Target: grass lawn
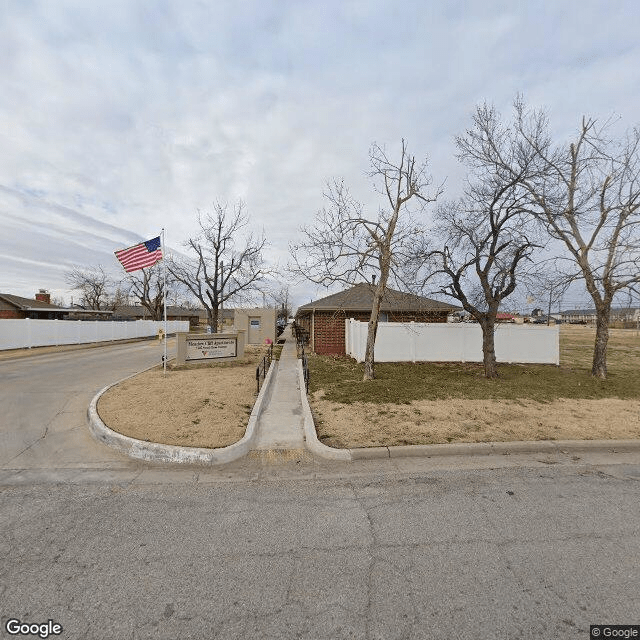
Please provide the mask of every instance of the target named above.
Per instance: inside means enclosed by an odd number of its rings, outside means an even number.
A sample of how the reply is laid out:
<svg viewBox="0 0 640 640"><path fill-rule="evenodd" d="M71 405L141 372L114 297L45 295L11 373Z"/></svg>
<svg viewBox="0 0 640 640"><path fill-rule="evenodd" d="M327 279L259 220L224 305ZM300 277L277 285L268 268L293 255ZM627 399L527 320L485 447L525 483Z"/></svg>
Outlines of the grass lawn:
<svg viewBox="0 0 640 640"><path fill-rule="evenodd" d="M319 437L326 443L335 446L358 446L465 441L616 438L640 437L640 336L636 330L611 330L608 352L609 379L603 381L591 378L590 371L595 329L583 326L562 326L560 336L560 365L499 365L499 377L496 381L484 378L481 363L381 363L376 365L376 381L362 382L363 365L345 357L310 355L310 399L315 414Z"/></svg>

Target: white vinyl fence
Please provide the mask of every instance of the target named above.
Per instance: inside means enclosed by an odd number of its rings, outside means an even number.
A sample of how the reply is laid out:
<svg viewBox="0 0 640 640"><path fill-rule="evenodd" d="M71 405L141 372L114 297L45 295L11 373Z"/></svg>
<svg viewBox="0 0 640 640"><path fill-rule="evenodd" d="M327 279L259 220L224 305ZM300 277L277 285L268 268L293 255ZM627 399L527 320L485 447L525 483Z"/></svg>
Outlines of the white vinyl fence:
<svg viewBox="0 0 640 640"><path fill-rule="evenodd" d="M377 362L428 361L483 362L482 329L478 323L405 323L383 322L378 325L374 357ZM520 325L497 323L495 331L495 348L497 361L505 363L538 363L559 364L559 326ZM345 322L346 353L360 362L364 361L368 323L348 318Z"/></svg>
<svg viewBox="0 0 640 640"><path fill-rule="evenodd" d="M1 319L0 324L0 350L56 345L79 344L155 336L160 329L164 329L164 322L147 320L129 321L91 321L20 319ZM169 334L189 331L189 321L168 321L166 330Z"/></svg>

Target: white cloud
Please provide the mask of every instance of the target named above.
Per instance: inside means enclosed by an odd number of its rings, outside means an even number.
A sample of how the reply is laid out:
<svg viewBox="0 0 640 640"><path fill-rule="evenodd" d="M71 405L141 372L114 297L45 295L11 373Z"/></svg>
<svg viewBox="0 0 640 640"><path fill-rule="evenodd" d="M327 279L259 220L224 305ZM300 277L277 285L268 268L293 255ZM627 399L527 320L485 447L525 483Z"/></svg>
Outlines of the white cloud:
<svg viewBox="0 0 640 640"><path fill-rule="evenodd" d="M0 28L0 186L1 255L0 290L29 295L38 287L60 287L61 264L107 260L114 249L167 229L170 244L177 245L195 230L195 211L217 201L245 200L257 229L264 228L272 243L270 256L286 263L288 242L321 206L325 180L341 175L370 207L376 204L365 173L368 147L374 140L393 148L405 136L415 154L429 156L435 180L446 178L449 192L454 194L464 173L454 160L452 138L466 127L475 104L487 98L505 112L519 90L535 105L548 107L558 133L568 133L584 111L598 115L621 114L629 127L640 110L640 91L635 76L640 60L635 28L640 12L635 2L621 2L615 12L604 2L463 3L459 2L293 2L227 1L212 3L167 1L155 3L120 1L26 3L16 0L5 3ZM38 268L10 257L38 255Z"/></svg>

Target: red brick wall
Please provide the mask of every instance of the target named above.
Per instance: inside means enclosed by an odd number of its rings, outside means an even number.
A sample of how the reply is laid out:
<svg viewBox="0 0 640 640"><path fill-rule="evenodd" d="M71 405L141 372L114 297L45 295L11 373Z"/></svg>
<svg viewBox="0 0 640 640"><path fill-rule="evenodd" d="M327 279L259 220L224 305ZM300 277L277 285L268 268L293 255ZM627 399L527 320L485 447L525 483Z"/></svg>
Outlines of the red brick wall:
<svg viewBox="0 0 640 640"><path fill-rule="evenodd" d="M314 325L314 351L319 354L332 354L345 355L345 318L353 318L364 322L368 322L370 316L370 312L320 312L316 311Z"/></svg>
<svg viewBox="0 0 640 640"><path fill-rule="evenodd" d="M345 340L345 318L351 318L364 322L368 322L370 318L370 312L325 312L315 311L315 330L314 351L319 354L333 354L344 355L346 351ZM431 313L430 312L388 313L388 322L446 322L447 313Z"/></svg>
<svg viewBox="0 0 640 640"><path fill-rule="evenodd" d="M24 313L17 310L0 310L0 319L21 319L25 317Z"/></svg>

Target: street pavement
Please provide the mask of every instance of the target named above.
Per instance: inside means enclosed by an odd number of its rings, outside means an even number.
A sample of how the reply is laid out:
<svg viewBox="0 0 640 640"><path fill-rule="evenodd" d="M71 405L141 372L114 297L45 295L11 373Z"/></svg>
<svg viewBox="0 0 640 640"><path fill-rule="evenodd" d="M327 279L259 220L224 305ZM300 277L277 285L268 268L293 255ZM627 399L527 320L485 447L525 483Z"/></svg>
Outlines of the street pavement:
<svg viewBox="0 0 640 640"><path fill-rule="evenodd" d="M485 639L589 638L589 624L637 624L640 607L640 455L636 453L602 453L382 459L341 463L307 459L249 457L218 468L161 466L130 460L91 440L86 423L87 402L103 385L157 362L151 342L0 363L1 440L0 489L0 614L2 630L10 617L29 623L53 621L63 626L62 638L239 638Z"/></svg>
<svg viewBox="0 0 640 640"><path fill-rule="evenodd" d="M94 442L88 431L86 417L88 405L95 394L109 384L160 362L163 351L162 344L156 340L146 340L131 343L57 352L46 352L40 356L37 350L31 356L0 360L0 469L81 467L117 461L127 465L128 459Z"/></svg>

